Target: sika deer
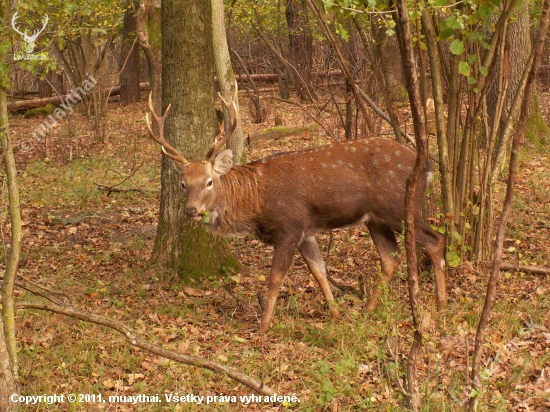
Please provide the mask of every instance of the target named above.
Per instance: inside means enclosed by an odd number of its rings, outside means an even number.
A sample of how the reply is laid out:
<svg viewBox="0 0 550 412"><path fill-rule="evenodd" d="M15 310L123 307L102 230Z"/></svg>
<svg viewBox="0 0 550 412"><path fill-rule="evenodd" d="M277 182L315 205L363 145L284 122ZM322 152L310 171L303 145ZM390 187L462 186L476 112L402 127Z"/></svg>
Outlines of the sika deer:
<svg viewBox="0 0 550 412"><path fill-rule="evenodd" d="M369 300L367 308L371 310L377 307L383 283L390 281L400 262L395 232L401 232L404 215L405 182L415 163L415 152L391 139L372 138L340 142L317 148L277 154L242 166L233 166L233 155L230 149L219 152L235 128L237 120L235 104L226 105L230 114L231 130L208 153L205 160L191 163L164 139L163 128L169 107L161 118L155 113L150 100L149 107L158 124L159 136L153 134L148 115L147 122L149 133L162 147L165 154L172 159L182 175L182 186L187 197L186 214L198 222L202 217L207 228L222 235L234 235L251 234L274 247L266 305L260 323L260 332L265 334L271 321L279 289L292 261L296 247L321 288L333 318L339 318L339 313L326 277L326 269L315 237L316 233L359 223L366 224L381 258L382 276ZM444 239L432 230L421 217L420 207L431 172L428 162L417 190L415 228L417 243L426 250L434 266L437 300L440 307L445 307L447 303L444 272Z"/></svg>

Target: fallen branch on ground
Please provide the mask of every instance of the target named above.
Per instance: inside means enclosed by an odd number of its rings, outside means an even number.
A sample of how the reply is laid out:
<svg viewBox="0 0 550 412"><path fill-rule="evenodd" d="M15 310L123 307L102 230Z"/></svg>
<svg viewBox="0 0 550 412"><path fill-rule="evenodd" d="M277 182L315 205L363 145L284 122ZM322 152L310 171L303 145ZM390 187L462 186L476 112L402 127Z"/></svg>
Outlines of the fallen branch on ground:
<svg viewBox="0 0 550 412"><path fill-rule="evenodd" d="M119 188L114 186L110 186L95 182L93 183L98 186L98 190L106 191L108 195L113 192L139 192L143 193L152 192L159 192L159 189L155 189L135 188Z"/></svg>
<svg viewBox="0 0 550 412"><path fill-rule="evenodd" d="M84 321L107 327L115 330L124 336L127 342L134 346L163 357L174 361L189 365L207 369L227 375L230 378L252 389L260 394L270 396L275 394L275 391L257 380L235 369L211 360L199 357L187 355L168 350L158 345L149 342L136 335L129 327L118 321L94 313L83 311L71 306L23 301L15 303L15 309L35 309L48 311L68 316Z"/></svg>
<svg viewBox="0 0 550 412"><path fill-rule="evenodd" d="M505 271L522 272L531 274L542 275L550 275L550 268L535 266L512 264L502 263L500 267L500 271ZM489 262L484 266L490 267L491 264Z"/></svg>

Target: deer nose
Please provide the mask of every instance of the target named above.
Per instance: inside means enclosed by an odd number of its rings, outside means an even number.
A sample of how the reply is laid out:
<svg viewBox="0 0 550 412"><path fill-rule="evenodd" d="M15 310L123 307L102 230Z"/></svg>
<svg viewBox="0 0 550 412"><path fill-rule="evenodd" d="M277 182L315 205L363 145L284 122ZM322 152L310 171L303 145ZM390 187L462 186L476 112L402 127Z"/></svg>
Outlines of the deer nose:
<svg viewBox="0 0 550 412"><path fill-rule="evenodd" d="M198 212L196 207L189 207L191 208L186 208L186 213L189 217L193 217L197 216Z"/></svg>

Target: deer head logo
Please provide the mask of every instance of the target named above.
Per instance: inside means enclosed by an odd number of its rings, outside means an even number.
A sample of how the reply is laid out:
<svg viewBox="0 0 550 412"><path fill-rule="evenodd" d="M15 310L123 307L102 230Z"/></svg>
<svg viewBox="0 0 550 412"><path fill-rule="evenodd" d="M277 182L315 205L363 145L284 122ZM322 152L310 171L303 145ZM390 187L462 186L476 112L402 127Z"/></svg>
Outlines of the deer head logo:
<svg viewBox="0 0 550 412"><path fill-rule="evenodd" d="M43 26L40 30L36 30L32 32L32 36L27 34L27 29L23 32L19 30L16 24L18 16L17 12L13 15L11 23L14 30L22 36L25 43L23 47L25 53L30 54L33 52L35 46L36 40L40 34L44 31L49 19L48 15L46 13L45 20Z"/></svg>

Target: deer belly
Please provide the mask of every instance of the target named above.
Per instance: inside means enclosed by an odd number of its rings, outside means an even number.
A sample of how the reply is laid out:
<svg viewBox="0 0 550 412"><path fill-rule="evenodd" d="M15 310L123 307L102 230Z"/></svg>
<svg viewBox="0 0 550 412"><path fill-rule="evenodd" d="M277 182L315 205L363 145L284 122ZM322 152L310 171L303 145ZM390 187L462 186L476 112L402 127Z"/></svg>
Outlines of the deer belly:
<svg viewBox="0 0 550 412"><path fill-rule="evenodd" d="M344 227L366 222L375 217L371 212L364 209L364 207L359 208L347 209L336 208L332 207L333 208L327 208L312 210L311 218L313 225L322 230L327 230Z"/></svg>

